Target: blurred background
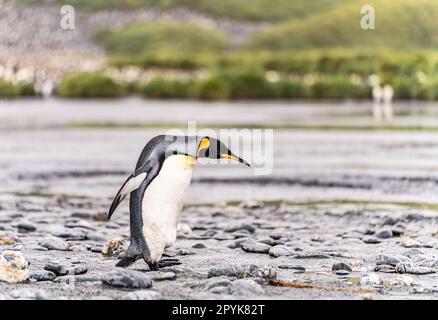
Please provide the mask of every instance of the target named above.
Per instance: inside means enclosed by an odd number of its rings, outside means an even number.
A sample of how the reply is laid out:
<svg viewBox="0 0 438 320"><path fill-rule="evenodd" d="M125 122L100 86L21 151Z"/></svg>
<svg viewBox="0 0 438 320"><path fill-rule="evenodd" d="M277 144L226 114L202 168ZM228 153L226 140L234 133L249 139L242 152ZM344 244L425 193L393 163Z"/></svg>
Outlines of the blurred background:
<svg viewBox="0 0 438 320"><path fill-rule="evenodd" d="M17 0L0 2L0 137L2 197L63 194L92 197L112 196L134 165L140 151L148 139L171 128L187 128L187 120L196 120L199 128L274 128L274 170L270 176L255 176L253 171L237 166L201 166L195 175L190 200L200 200L207 184L213 192L210 201L253 199L291 201L375 201L434 206L438 184L437 165L438 143L438 2L427 0L368 0L293 0L69 0ZM375 30L361 29L361 7L367 3L375 9ZM74 30L63 30L61 7L67 4L75 9ZM251 150L242 150L243 156L251 159Z"/></svg>

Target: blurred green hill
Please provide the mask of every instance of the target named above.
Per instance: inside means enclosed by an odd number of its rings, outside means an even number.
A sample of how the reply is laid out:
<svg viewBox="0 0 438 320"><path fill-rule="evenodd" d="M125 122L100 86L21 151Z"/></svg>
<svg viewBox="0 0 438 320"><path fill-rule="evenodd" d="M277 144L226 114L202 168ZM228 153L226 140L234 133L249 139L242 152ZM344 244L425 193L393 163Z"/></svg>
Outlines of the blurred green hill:
<svg viewBox="0 0 438 320"><path fill-rule="evenodd" d="M370 0L365 2L375 7L376 25L376 30L361 30L359 22L361 18L360 9L364 2L355 0L347 2L324 11L320 11L305 17L278 24L271 30L254 35L249 42L249 47L255 49L266 49L273 50L330 47L362 47L373 46L409 49L414 48L438 48L438 1L424 0Z"/></svg>
<svg viewBox="0 0 438 320"><path fill-rule="evenodd" d="M145 69L156 68L162 71L155 80L130 86L148 97L165 98L242 99L248 98L315 99L370 98L373 79L378 78L381 84L391 84L394 88L396 98L438 100L438 0L348 0L177 0L51 0L61 4L70 4L80 9L92 11L99 9L117 8L121 9L158 8L163 10L182 7L208 14L212 17L225 17L239 29L241 21L264 22L245 41L237 43L229 40L230 31L205 26L214 24L201 24L174 21L170 22L139 22L117 29L99 31L94 39L105 48L113 66L120 67L135 65ZM376 30L363 30L360 25L361 17L361 7L366 4L375 7ZM79 76L69 82L75 82Z"/></svg>
<svg viewBox="0 0 438 320"><path fill-rule="evenodd" d="M51 0L61 4L69 4L82 9L89 10L117 8L122 9L155 8L161 9L184 8L193 9L197 11L215 16L224 17L238 20L269 21L285 20L293 18L301 18L305 16L328 10L347 3L351 0L250 0ZM23 0L30 2L39 2L36 0Z"/></svg>

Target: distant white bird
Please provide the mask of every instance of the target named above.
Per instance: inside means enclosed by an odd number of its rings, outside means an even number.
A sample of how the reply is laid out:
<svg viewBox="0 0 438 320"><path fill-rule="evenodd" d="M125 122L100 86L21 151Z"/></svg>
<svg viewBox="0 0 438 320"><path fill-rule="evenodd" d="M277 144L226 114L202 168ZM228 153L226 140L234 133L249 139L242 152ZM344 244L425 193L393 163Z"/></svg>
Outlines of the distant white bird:
<svg viewBox="0 0 438 320"><path fill-rule="evenodd" d="M382 100L383 96L383 92L382 88L378 85L374 85L372 89L372 94L374 102L380 104L380 103Z"/></svg>
<svg viewBox="0 0 438 320"><path fill-rule="evenodd" d="M392 120L393 116L393 111L392 102L394 94L394 91L391 85L387 84L383 88L378 84L374 84L372 90L372 95L374 103L373 104L373 115L376 120L379 121L385 120L388 121Z"/></svg>
<svg viewBox="0 0 438 320"><path fill-rule="evenodd" d="M389 104L392 102L394 94L394 91L391 85L388 84L384 86L382 92L383 101L385 104Z"/></svg>

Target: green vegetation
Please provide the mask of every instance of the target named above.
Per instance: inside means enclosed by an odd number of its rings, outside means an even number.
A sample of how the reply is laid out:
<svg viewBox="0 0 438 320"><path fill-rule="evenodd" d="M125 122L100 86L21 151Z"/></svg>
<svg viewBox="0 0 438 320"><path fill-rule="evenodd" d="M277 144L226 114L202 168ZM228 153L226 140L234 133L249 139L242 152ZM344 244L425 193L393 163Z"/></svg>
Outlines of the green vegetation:
<svg viewBox="0 0 438 320"><path fill-rule="evenodd" d="M20 96L35 96L35 92L34 85L31 83L22 83L14 84L8 81L0 79L0 98L14 98Z"/></svg>
<svg viewBox="0 0 438 320"><path fill-rule="evenodd" d="M184 99L193 98L193 81L177 80L168 80L160 78L155 78L139 89L141 93L144 97L158 99Z"/></svg>
<svg viewBox="0 0 438 320"><path fill-rule="evenodd" d="M12 98L16 96L17 96L18 93L16 88L13 84L9 82L4 80L0 80L0 97L3 98Z"/></svg>
<svg viewBox="0 0 438 320"><path fill-rule="evenodd" d="M117 83L112 79L106 76L96 73L76 73L66 77L57 88L57 95L70 98L110 98L119 97L125 94L126 90L125 86Z"/></svg>
<svg viewBox="0 0 438 320"><path fill-rule="evenodd" d="M306 0L234 0L52 0L52 2L63 4L69 4L81 9L90 10L114 8L125 9L135 9L149 7L164 9L181 8L186 8L216 16L240 20L265 21L274 21L297 18L305 16L329 9L347 3L352 0L314 0L310 1ZM22 0L20 1L35 3L37 0Z"/></svg>
<svg viewBox="0 0 438 320"><path fill-rule="evenodd" d="M122 68L131 65L162 70L155 79L146 83L133 84L130 89L112 82L119 90L109 90L117 96L126 93L138 93L147 98L219 100L252 99L362 99L371 97L371 75L377 75L381 84L392 84L396 99L438 100L438 25L435 20L438 15L438 2L425 0L369 0L366 4L374 6L376 14L376 30L362 30L359 23L362 16L359 9L366 3L358 0L251 0L69 0L68 4L88 10L107 8L156 8L165 9L183 7L218 16L239 20L268 21L273 25L255 33L244 43L231 43L224 32L192 23L170 22L136 23L117 30L102 30L95 35L95 40L107 50L111 65ZM61 96L100 96L98 90L81 90L72 86L65 90L71 94L64 95L62 86L58 89ZM52 0L58 3L68 3L62 0ZM179 71L184 71L184 77L179 76Z"/></svg>
<svg viewBox="0 0 438 320"><path fill-rule="evenodd" d="M133 24L116 31L107 30L96 33L96 40L105 47L108 52L113 54L132 53L151 53L171 51L182 52L194 52L198 53L202 51L216 52L225 50L228 45L226 36L221 32L210 29L204 28L195 24L186 23L184 24L179 23L162 22L158 23L141 23Z"/></svg>
<svg viewBox="0 0 438 320"><path fill-rule="evenodd" d="M294 19L277 25L268 31L255 34L249 42L248 47L252 49L273 50L303 49L310 48L339 47L349 48L354 47L362 48L366 51L379 46L408 49L415 48L438 48L438 42L436 35L438 31L436 20L438 13L438 2L426 0L400 0L396 2L389 0L370 0L365 3L374 6L376 14L376 30L362 30L359 23L361 19L360 9L363 4L362 1L353 0L344 5L299 19Z"/></svg>

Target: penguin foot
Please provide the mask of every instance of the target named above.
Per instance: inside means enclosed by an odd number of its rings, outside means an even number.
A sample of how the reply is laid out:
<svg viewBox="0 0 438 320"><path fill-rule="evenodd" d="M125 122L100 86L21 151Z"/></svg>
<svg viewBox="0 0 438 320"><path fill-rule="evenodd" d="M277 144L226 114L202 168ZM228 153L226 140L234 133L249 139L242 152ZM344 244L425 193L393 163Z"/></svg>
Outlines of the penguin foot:
<svg viewBox="0 0 438 320"><path fill-rule="evenodd" d="M178 265L181 265L181 263L178 259L170 258L168 259L161 259L159 262L159 267L162 268Z"/></svg>
<svg viewBox="0 0 438 320"><path fill-rule="evenodd" d="M132 242L126 251L123 256L116 265L116 267L121 267L125 268L131 265L136 261L142 258L149 264L150 263L149 256L149 252L146 247L146 251L143 251L138 248L138 246L133 243Z"/></svg>

